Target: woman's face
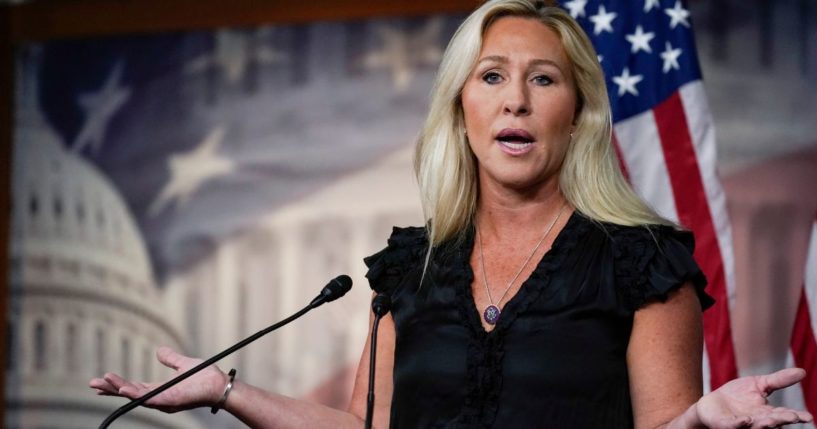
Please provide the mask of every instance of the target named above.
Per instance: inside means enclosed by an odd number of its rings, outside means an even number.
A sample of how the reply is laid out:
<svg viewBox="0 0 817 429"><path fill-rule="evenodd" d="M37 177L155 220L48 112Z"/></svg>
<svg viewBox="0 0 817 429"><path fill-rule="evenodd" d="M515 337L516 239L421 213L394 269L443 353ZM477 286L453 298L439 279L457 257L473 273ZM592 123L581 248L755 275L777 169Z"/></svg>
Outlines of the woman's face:
<svg viewBox="0 0 817 429"><path fill-rule="evenodd" d="M503 17L494 22L486 31L477 63L463 88L462 101L466 131L470 146L478 161L481 186L499 185L503 187L520 191L532 190L546 183L558 185L558 174L571 138L577 100L569 61L558 35L551 29L535 19L515 17Z"/></svg>

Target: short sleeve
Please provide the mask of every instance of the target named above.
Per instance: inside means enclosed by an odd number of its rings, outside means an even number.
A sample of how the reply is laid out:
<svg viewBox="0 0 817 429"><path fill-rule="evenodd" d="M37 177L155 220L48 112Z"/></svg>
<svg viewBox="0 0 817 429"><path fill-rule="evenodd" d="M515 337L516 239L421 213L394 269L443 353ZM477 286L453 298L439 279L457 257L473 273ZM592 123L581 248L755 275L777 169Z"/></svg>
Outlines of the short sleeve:
<svg viewBox="0 0 817 429"><path fill-rule="evenodd" d="M394 227L386 248L363 259L368 268L366 276L372 289L378 293L392 293L399 285L409 272L417 268L418 264L422 263L428 244L425 228L417 227L400 228Z"/></svg>
<svg viewBox="0 0 817 429"><path fill-rule="evenodd" d="M649 227L633 227L623 228L612 235L616 283L623 305L630 311L634 311L653 300L665 301L669 293L687 283L691 283L695 289L703 309L710 307L715 301L704 291L707 281L702 271L693 258L694 238L691 232L677 230L668 226L653 226Z"/></svg>

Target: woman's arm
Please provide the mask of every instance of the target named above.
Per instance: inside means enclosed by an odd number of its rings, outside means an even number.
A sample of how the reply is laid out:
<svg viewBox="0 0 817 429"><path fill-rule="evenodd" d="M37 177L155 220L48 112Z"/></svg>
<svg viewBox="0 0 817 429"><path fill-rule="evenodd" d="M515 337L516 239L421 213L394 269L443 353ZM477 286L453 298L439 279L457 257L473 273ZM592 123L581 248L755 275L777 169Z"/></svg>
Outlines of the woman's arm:
<svg viewBox="0 0 817 429"><path fill-rule="evenodd" d="M807 412L769 406L766 397L774 391L799 382L806 375L802 369L790 368L768 375L744 377L731 381L701 398L701 371L702 337L701 309L693 287L685 285L670 295L666 301L650 303L636 312L627 356L631 395L636 428L694 429L701 428L771 428L787 424L812 421L812 416Z"/></svg>
<svg viewBox="0 0 817 429"><path fill-rule="evenodd" d="M368 385L368 361L369 339L366 344L360 364L349 411L341 411L319 404L291 398L263 390L242 382L237 378L223 408L252 428L327 428L331 429L362 428L365 416ZM198 407L211 406L219 400L227 381L227 376L214 365L148 401L147 406L167 412L174 412ZM389 315L381 320L378 338L376 376L376 404L373 422L375 428L388 428L391 396L393 352L394 348L394 325ZM109 373L102 378L92 379L89 384L99 395L120 396L132 399L142 396L162 383L143 383L126 380L115 374ZM176 370L177 375L199 364L201 360L180 355L166 346L157 350L157 358L162 364Z"/></svg>
<svg viewBox="0 0 817 429"><path fill-rule="evenodd" d="M688 284L671 293L666 301L649 303L636 312L627 353L627 359L635 428L656 428L667 424L674 418L681 415L700 398L702 391L702 376L701 361L703 342L701 308L693 287Z"/></svg>

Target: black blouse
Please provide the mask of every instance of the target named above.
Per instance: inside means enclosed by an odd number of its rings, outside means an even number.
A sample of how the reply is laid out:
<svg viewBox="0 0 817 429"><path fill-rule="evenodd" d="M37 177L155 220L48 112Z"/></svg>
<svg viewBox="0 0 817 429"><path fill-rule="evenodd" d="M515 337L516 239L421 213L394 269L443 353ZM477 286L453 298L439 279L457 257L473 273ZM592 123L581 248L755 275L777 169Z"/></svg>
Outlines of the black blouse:
<svg viewBox="0 0 817 429"><path fill-rule="evenodd" d="M428 243L424 228L395 228L386 248L365 260L372 289L391 294L396 334L390 428L625 428L633 426L626 360L626 353L635 311L650 300L665 300L669 291L689 281L695 286L704 309L713 302L702 290L707 282L692 257L694 243L692 235L666 226L628 227L593 222L575 212L528 279L505 305L499 321L490 333L483 329L471 292L473 274L469 262L474 236L473 228L463 238L435 247L421 288L420 283Z"/></svg>

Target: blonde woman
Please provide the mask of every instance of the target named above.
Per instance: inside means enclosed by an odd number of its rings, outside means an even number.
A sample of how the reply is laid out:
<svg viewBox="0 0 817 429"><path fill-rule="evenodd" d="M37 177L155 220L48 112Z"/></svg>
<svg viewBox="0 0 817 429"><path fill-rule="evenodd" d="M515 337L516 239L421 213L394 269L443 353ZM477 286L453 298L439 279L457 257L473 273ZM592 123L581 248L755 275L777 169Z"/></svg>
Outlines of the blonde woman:
<svg viewBox="0 0 817 429"><path fill-rule="evenodd" d="M366 259L372 289L392 296L392 313L381 323L378 353L374 426L380 428L498 428L521 427L576 428L700 428L772 427L811 420L809 413L767 406L766 395L801 380L804 371L790 368L771 375L738 379L701 398L702 309L712 303L703 289L706 281L692 257L693 237L658 216L634 194L621 176L610 142L610 113L603 76L591 44L576 22L559 8L528 0L492 0L471 14L451 40L438 74L429 114L417 146L415 167L428 223L425 228L396 228L385 249ZM252 427L361 427L365 410L368 361L362 358L349 413L287 398L237 382L222 406ZM169 411L218 403L227 381L223 373L214 367L152 400L152 406ZM152 387L108 374L90 383L101 394L139 397ZM158 354L162 363L182 371L200 362L163 348Z"/></svg>

